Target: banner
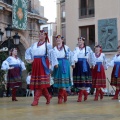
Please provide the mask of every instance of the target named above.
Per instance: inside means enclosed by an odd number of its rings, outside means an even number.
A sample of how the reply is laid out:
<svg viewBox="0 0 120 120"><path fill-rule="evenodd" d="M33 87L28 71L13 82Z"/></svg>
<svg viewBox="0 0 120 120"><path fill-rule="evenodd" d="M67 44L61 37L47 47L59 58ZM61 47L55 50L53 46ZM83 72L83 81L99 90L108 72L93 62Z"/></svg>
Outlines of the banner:
<svg viewBox="0 0 120 120"><path fill-rule="evenodd" d="M13 4L12 17L12 27L23 30L26 30L27 26L27 2L29 1L25 0L13 0Z"/></svg>

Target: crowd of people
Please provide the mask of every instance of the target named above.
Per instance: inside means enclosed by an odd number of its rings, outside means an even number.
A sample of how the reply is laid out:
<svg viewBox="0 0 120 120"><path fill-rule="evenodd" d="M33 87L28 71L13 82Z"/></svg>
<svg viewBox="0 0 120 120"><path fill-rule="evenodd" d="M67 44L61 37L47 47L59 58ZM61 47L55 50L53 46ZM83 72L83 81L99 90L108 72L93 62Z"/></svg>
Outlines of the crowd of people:
<svg viewBox="0 0 120 120"><path fill-rule="evenodd" d="M98 101L99 97L102 101L104 94L103 88L106 88L106 78L105 71L109 66L113 66L113 69L111 75L111 85L116 87L116 91L114 97L111 99L115 100L118 99L118 95L120 90L120 69L119 71L120 65L120 46L118 46L118 52L113 58L111 62L107 62L106 58L104 53L102 53L102 48L100 45L96 45L95 48L95 52L93 52L91 48L85 44L85 38L83 37L79 37L77 42L78 42L76 47L75 48L72 52L68 46L64 44L64 39L61 35L57 35L56 38L56 45L53 49L49 41L48 35L44 30L40 30L39 35L39 41L34 43L26 50L25 55L25 59L27 62L32 64L32 70L28 77L27 78L27 92L32 91L32 94L34 98L32 104L30 105L34 106L38 106L39 98L43 95L46 99L46 104L49 104L52 97L50 93L49 92L50 85L55 88L59 89L58 96L58 104L62 104L63 102L67 102L67 89L71 87L72 85L71 76L73 77L73 86L79 90L78 93L78 98L77 102L82 102L82 97L85 102L88 98L88 92L90 88L95 88L96 90L94 101ZM23 70L26 70L24 62L17 56L17 50L18 49L14 48L10 50L10 56L3 62L2 67L1 69L6 70L8 71L7 78L7 87L11 88L12 90L12 101L17 101L16 96L16 89L21 86L21 74ZM73 72L72 76L70 71L70 67L72 67ZM50 83L51 81L51 76L53 79L52 84Z"/></svg>

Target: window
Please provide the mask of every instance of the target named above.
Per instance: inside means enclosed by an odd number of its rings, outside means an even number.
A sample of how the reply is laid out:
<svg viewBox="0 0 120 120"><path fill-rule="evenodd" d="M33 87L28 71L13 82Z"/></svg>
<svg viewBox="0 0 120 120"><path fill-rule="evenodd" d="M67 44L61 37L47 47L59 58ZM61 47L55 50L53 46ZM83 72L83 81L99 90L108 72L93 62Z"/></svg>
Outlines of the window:
<svg viewBox="0 0 120 120"><path fill-rule="evenodd" d="M94 17L94 0L79 0L79 18L93 17Z"/></svg>
<svg viewBox="0 0 120 120"><path fill-rule="evenodd" d="M4 2L10 5L12 5L12 0L1 0Z"/></svg>
<svg viewBox="0 0 120 120"><path fill-rule="evenodd" d="M4 15L4 21L7 23L12 24L12 13L7 14L9 15Z"/></svg>
<svg viewBox="0 0 120 120"><path fill-rule="evenodd" d="M61 22L65 22L65 2L64 2L62 3L61 4Z"/></svg>
<svg viewBox="0 0 120 120"><path fill-rule="evenodd" d="M85 41L86 45L88 45L93 49L94 49L95 41L95 26L93 25L89 25L91 26L86 26L80 27L80 36L85 37L86 40Z"/></svg>
<svg viewBox="0 0 120 120"><path fill-rule="evenodd" d="M48 27L44 27L43 30L48 33Z"/></svg>

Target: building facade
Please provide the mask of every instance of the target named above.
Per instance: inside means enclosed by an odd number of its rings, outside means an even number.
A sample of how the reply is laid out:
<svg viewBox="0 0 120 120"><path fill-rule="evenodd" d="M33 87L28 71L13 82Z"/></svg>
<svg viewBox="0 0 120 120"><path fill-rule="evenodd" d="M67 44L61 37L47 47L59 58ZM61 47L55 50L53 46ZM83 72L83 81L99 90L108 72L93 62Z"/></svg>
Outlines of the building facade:
<svg viewBox="0 0 120 120"><path fill-rule="evenodd" d="M55 37L57 34L57 32L56 27L57 29L56 25L57 27L56 23L50 22L52 23L47 23L43 25L40 26L41 31L42 30L45 30L48 34L49 41L52 46L55 46Z"/></svg>
<svg viewBox="0 0 120 120"><path fill-rule="evenodd" d="M38 33L40 29L40 25L47 22L47 20L48 19L44 18L44 10L43 6L40 6L40 4L39 0L30 0L32 1L28 1L28 9L27 24L27 28L26 30L22 30L16 29L13 28L12 34L11 36L12 36L17 32L21 38L20 40L20 44L17 46L19 51L19 56L22 58L20 59L24 59L24 54L26 49L33 43L37 41L38 41ZM0 0L0 27L1 31L4 33L2 40L3 38L3 42L1 44L2 47L7 47L8 43L8 39L6 37L6 33L5 28L9 25L7 24L12 25L12 0ZM10 47L10 48L14 46L12 40L13 42L13 38L11 37Z"/></svg>
<svg viewBox="0 0 120 120"><path fill-rule="evenodd" d="M24 62L25 56L25 50L33 43L37 41L38 41L39 37L38 36L40 28L41 25L47 22L47 20L44 16L44 7L40 5L40 4L39 0L28 0L28 6L27 23L27 28L26 30L22 30L13 28L12 32L11 33L11 38L6 38L6 34L5 27L6 29L8 25L11 25L12 27L12 0L0 0L0 28L1 30L4 34L2 38L2 43L0 43L0 48L5 47L11 47L8 49L14 48L12 47L17 47L18 51L18 55ZM13 35L15 35L16 31L20 37L20 41L19 45L15 46L13 42ZM22 75L24 81L23 83L23 87L26 87L26 83L25 81L27 73L27 71L24 71ZM10 44L10 45L7 44L11 43ZM10 43L9 41L10 39Z"/></svg>
<svg viewBox="0 0 120 120"><path fill-rule="evenodd" d="M102 45L103 52L105 53L109 61L116 52L117 50L117 46L120 45L120 1L118 0L72 0L57 0L57 34L65 34L66 41L67 45L71 48L72 51L74 49L77 43L77 38L81 36L86 38L86 44L89 45L94 51L94 45L99 43L100 44ZM109 68L106 72L106 76L110 79L111 68ZM109 84L107 84L108 86L106 87L109 87Z"/></svg>
<svg viewBox="0 0 120 120"><path fill-rule="evenodd" d="M117 50L111 45L111 43L106 47L103 46L104 42L101 40L104 40L108 37L103 34L107 34L107 32L105 31L109 31L108 35L109 34L113 33L112 34L107 40L112 38L115 48L119 42L120 38L120 35L118 34L120 30L119 23L120 25L120 11L119 13L120 5L120 1L118 0L114 0L114 2L111 0L109 0L109 2L105 0L104 1L96 0L57 0L57 34L61 34L66 37L66 42L71 46L72 50L76 44L75 42L71 44L71 40L75 40L74 41L80 36L82 36L86 38L86 44L90 45L92 47L96 44L101 42L105 52L111 51L113 52ZM113 40L112 37L111 37L113 34Z"/></svg>

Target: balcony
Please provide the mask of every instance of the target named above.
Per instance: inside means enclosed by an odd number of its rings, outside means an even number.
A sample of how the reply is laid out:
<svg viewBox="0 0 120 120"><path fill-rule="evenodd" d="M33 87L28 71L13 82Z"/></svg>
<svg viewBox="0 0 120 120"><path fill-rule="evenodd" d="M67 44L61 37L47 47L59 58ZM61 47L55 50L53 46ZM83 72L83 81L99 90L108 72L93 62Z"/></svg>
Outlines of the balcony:
<svg viewBox="0 0 120 120"><path fill-rule="evenodd" d="M8 4L11 5L12 5L12 0L0 0L0 1L4 1L3 2Z"/></svg>
<svg viewBox="0 0 120 120"><path fill-rule="evenodd" d="M1 1L2 1L7 4L12 5L12 0L0 0ZM31 1L29 1L28 4L28 12L32 12L31 9Z"/></svg>
<svg viewBox="0 0 120 120"><path fill-rule="evenodd" d="M61 17L61 21L62 23L65 22L65 18Z"/></svg>
<svg viewBox="0 0 120 120"><path fill-rule="evenodd" d="M64 3L66 1L64 0L60 0L60 3Z"/></svg>
<svg viewBox="0 0 120 120"><path fill-rule="evenodd" d="M94 17L94 8L83 8L79 9L79 19L85 18Z"/></svg>

